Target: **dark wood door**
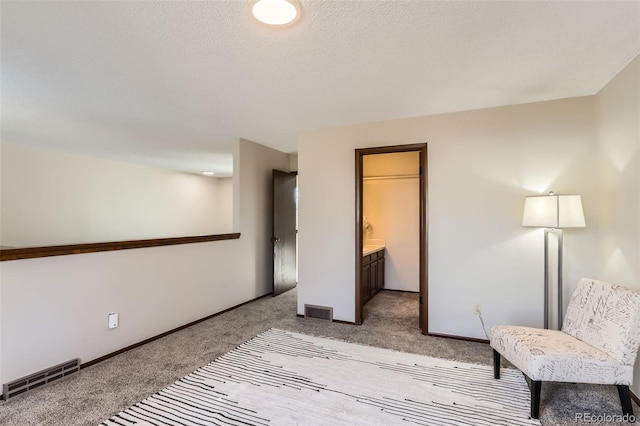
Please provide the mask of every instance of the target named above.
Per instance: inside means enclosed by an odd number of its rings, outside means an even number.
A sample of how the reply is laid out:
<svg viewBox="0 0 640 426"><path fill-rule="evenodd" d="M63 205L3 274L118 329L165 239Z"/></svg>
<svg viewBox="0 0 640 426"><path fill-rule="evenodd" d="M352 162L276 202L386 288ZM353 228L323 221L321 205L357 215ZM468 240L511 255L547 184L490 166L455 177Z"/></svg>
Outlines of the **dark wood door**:
<svg viewBox="0 0 640 426"><path fill-rule="evenodd" d="M296 183L296 174L273 170L273 234L272 238L273 246L273 295L276 296L289 290L296 286Z"/></svg>

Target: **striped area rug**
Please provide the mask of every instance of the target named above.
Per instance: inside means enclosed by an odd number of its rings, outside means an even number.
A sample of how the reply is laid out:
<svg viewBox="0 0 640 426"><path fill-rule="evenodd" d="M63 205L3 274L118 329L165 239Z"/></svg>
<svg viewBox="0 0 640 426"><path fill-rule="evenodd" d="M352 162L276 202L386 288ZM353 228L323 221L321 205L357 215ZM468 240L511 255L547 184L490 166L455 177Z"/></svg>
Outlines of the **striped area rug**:
<svg viewBox="0 0 640 426"><path fill-rule="evenodd" d="M540 425L540 421L529 418L530 395L524 377L515 370L502 370L500 381L493 379L492 367L456 362L319 338L272 328L153 395L105 421L100 425L312 425L473 425Z"/></svg>

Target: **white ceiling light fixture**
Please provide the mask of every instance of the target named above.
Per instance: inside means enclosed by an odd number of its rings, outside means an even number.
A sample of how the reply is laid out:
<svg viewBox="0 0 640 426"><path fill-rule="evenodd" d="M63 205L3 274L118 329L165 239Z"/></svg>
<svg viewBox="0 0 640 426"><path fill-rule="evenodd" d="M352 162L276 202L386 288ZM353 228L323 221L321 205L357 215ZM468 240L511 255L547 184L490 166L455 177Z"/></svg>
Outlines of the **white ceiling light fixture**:
<svg viewBox="0 0 640 426"><path fill-rule="evenodd" d="M296 21L300 18L301 12L300 4L298 0L253 0L251 3L251 11L255 18L268 25L279 26L290 24Z"/></svg>
<svg viewBox="0 0 640 426"><path fill-rule="evenodd" d="M207 176L214 176L214 172L210 171L202 171L201 174Z"/></svg>

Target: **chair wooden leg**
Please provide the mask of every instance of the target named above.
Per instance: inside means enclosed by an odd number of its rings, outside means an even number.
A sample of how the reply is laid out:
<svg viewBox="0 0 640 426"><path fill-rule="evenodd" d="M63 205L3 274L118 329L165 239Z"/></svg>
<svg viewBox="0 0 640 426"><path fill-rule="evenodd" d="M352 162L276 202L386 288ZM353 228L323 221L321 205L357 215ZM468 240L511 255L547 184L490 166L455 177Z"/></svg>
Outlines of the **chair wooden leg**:
<svg viewBox="0 0 640 426"><path fill-rule="evenodd" d="M537 381L531 380L531 418L535 419L539 419L539 408L540 404L541 386L542 381Z"/></svg>
<svg viewBox="0 0 640 426"><path fill-rule="evenodd" d="M633 410L630 393L629 386L625 385L617 385L618 392L620 398L623 415L633 416Z"/></svg>
<svg viewBox="0 0 640 426"><path fill-rule="evenodd" d="M494 378L496 379L500 379L500 364L501 356L499 352L497 352L494 348L493 353L493 358L494 374Z"/></svg>

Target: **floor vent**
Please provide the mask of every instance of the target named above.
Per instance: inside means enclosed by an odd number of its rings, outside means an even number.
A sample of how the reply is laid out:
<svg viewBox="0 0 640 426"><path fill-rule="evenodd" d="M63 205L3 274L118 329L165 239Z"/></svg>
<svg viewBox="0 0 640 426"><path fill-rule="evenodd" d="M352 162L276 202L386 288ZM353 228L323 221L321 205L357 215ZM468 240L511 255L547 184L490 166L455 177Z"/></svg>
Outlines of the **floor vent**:
<svg viewBox="0 0 640 426"><path fill-rule="evenodd" d="M333 308L331 307L320 306L304 304L305 313L305 317L321 319L324 320L333 321Z"/></svg>
<svg viewBox="0 0 640 426"><path fill-rule="evenodd" d="M80 361L77 357L76 359L54 366L33 374L26 376L3 385L3 394L5 401L18 395L73 374L80 370Z"/></svg>

